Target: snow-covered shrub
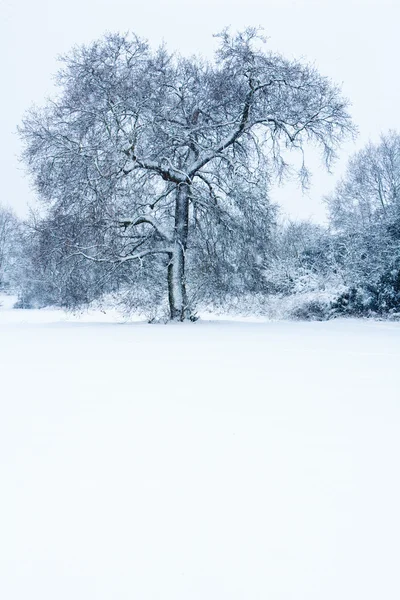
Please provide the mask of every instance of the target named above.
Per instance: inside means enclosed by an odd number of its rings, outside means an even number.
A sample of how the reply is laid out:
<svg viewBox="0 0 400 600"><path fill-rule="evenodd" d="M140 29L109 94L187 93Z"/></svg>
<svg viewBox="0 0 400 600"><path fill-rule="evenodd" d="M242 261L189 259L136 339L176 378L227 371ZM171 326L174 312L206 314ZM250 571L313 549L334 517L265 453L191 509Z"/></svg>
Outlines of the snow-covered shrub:
<svg viewBox="0 0 400 600"><path fill-rule="evenodd" d="M332 311L335 315L358 316L371 316L378 315L380 316L400 313L400 268L388 270L380 276L377 282L365 283L357 287L353 286L338 296L332 304Z"/></svg>
<svg viewBox="0 0 400 600"><path fill-rule="evenodd" d="M386 271L379 280L375 290L375 310L383 313L396 311L396 312L400 311L400 268L399 267Z"/></svg>
<svg viewBox="0 0 400 600"><path fill-rule="evenodd" d="M362 290L352 287L339 295L331 304L332 314L338 316L365 316L370 310L370 298Z"/></svg>
<svg viewBox="0 0 400 600"><path fill-rule="evenodd" d="M263 275L266 283L266 287L269 293L288 295L322 291L335 285L340 285L341 281L337 272L337 268L334 243L328 231L321 226L306 221L304 222L291 222L281 225L277 228L271 252L266 261Z"/></svg>
<svg viewBox="0 0 400 600"><path fill-rule="evenodd" d="M300 305L296 307L291 311L290 316L292 319L310 321L320 321L327 320L330 316L331 312L331 308L330 303L325 300L316 298L316 299L309 300Z"/></svg>
<svg viewBox="0 0 400 600"><path fill-rule="evenodd" d="M30 309L39 308L35 304L30 301L30 299L26 299L22 296L18 298L18 299L13 305L13 309Z"/></svg>

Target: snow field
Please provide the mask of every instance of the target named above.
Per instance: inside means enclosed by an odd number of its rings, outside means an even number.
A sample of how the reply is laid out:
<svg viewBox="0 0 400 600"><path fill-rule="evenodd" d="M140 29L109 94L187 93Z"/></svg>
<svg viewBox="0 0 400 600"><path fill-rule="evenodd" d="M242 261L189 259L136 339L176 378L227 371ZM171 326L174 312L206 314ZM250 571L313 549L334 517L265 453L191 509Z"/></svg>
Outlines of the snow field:
<svg viewBox="0 0 400 600"><path fill-rule="evenodd" d="M400 592L398 568L400 562L399 395L400 324L342 320L324 323L284 323L201 322L185 325L159 325L64 321L61 312L0 310L1 413L0 418L0 596L6 600L243 600L311 600L398 599Z"/></svg>

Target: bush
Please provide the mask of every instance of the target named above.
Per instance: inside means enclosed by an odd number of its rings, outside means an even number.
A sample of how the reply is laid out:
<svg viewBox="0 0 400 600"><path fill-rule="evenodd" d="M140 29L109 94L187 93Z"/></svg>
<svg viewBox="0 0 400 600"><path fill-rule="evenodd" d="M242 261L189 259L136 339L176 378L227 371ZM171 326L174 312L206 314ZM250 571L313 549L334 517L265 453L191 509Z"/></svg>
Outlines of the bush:
<svg viewBox="0 0 400 600"><path fill-rule="evenodd" d="M339 295L337 299L332 302L331 307L332 314L336 316L355 316L359 317L368 315L371 311L371 298L367 296L364 290L353 287Z"/></svg>
<svg viewBox="0 0 400 600"><path fill-rule="evenodd" d="M332 303L331 307L333 314L338 315L362 317L363 316L381 316L393 314L400 312L400 269L393 269L382 274L376 283L365 284L360 287L352 287L343 293Z"/></svg>
<svg viewBox="0 0 400 600"><path fill-rule="evenodd" d="M311 321L321 321L329 319L331 309L330 304L326 301L319 299L314 299L308 301L301 305L296 307L291 311L290 316L291 319Z"/></svg>
<svg viewBox="0 0 400 600"><path fill-rule="evenodd" d="M21 297L13 304L13 309L32 309L37 308L37 305L28 298L25 298Z"/></svg>
<svg viewBox="0 0 400 600"><path fill-rule="evenodd" d="M384 273L379 280L375 290L374 301L374 307L377 312L384 313L396 311L400 311L400 269L394 269Z"/></svg>

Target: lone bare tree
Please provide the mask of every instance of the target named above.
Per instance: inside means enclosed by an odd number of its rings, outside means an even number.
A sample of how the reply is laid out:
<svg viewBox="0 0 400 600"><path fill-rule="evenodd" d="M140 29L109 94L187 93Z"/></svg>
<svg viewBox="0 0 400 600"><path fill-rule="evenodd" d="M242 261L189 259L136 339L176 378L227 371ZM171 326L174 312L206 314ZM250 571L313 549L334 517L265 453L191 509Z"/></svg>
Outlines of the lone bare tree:
<svg viewBox="0 0 400 600"><path fill-rule="evenodd" d="M313 68L265 51L257 31L249 29L233 36L226 30L220 36L215 62L172 55L163 46L152 52L147 43L132 35L109 35L88 47L78 47L62 60L63 66L58 75L59 94L42 109L30 109L20 130L25 146L24 159L32 174L40 196L49 203L55 221L75 217L86 234L62 240L69 256L118 266L130 261L144 261L158 254L166 265L171 320L184 320L191 315L186 273L187 257L196 252L194 231L206 227L210 216L231 228L250 219L262 221L263 195L266 203L268 176L275 170L282 172L289 167L284 160L288 149L296 149L303 155L304 145L310 141L319 145L329 166L341 141L352 129L346 101L339 90ZM299 175L306 179L307 170L303 160Z"/></svg>

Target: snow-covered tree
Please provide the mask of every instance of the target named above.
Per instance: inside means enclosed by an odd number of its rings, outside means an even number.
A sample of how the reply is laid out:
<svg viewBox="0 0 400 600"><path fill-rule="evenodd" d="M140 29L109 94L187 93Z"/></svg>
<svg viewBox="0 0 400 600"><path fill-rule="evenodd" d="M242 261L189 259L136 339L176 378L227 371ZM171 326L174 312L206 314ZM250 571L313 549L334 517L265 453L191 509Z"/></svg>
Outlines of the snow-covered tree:
<svg viewBox="0 0 400 600"><path fill-rule="evenodd" d="M351 159L345 176L331 196L327 198L332 230L334 234L337 251L350 292L344 300L343 310L347 302L349 312L385 312L389 310L400 310L400 135L394 131L381 137L380 144L370 144Z"/></svg>
<svg viewBox="0 0 400 600"><path fill-rule="evenodd" d="M267 181L272 172L285 172L288 149L298 150L302 157L305 144L312 142L319 145L329 165L340 142L352 129L346 101L338 88L311 67L264 50L262 41L256 30L248 29L234 36L223 31L214 63L170 54L163 46L153 52L146 42L133 35L109 35L89 46L78 47L62 60L63 66L58 75L59 94L42 109L31 109L20 130L25 146L24 156L40 196L49 206L52 239L64 261L92 261L114 273L132 273L133 262L141 268L156 265L165 269L171 319L182 320L191 317L195 293L189 288L197 278L189 273L197 264L197 273L208 262L207 271L214 269L213 277L204 279L204 285L221 285L221 268L235 276L234 263L243 260L239 270L245 279L254 265L262 262L259 248L271 210L268 200ZM308 172L303 160L299 175L306 180ZM238 244L238 256L234 256L234 239Z"/></svg>
<svg viewBox="0 0 400 600"><path fill-rule="evenodd" d="M9 289L15 283L16 271L18 267L20 248L20 242L21 224L12 210L0 206L0 289Z"/></svg>

